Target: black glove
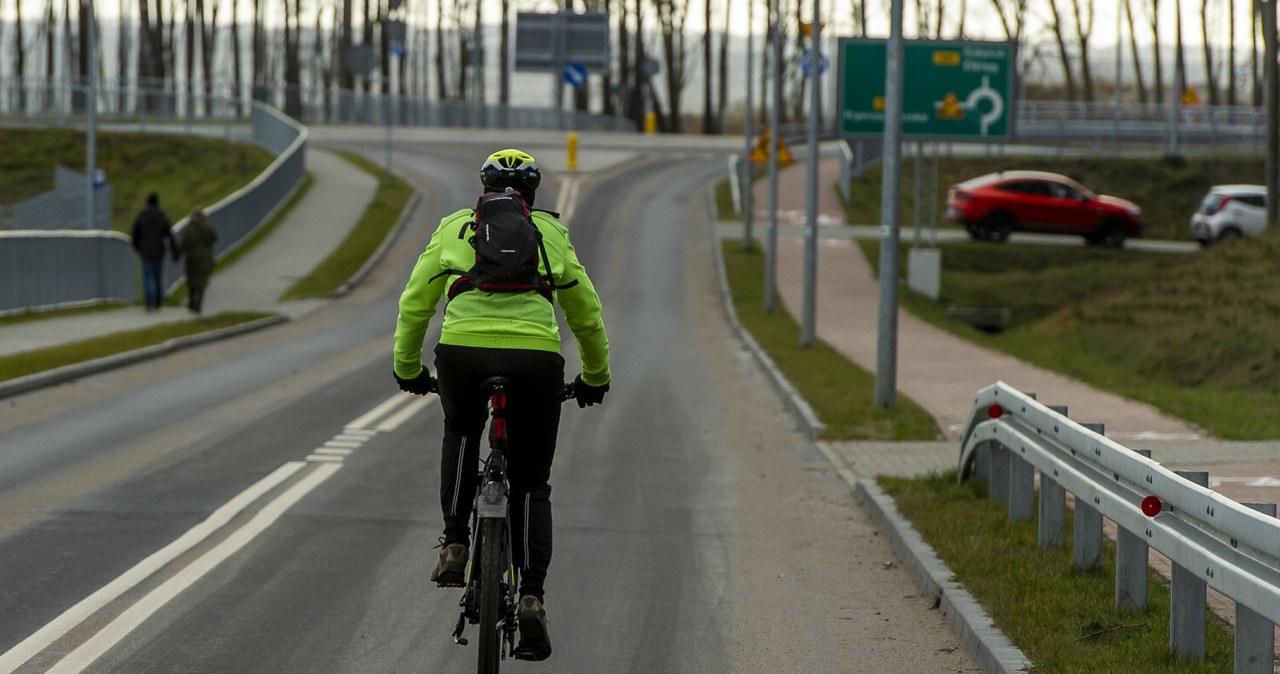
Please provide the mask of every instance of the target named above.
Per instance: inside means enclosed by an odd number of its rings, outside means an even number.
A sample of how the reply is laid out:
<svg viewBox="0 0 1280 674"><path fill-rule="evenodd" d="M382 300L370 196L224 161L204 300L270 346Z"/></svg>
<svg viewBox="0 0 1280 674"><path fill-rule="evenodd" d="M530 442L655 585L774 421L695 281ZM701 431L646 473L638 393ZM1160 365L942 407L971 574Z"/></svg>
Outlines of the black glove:
<svg viewBox="0 0 1280 674"><path fill-rule="evenodd" d="M424 367L419 375L408 379L402 378L393 371L393 375L400 389L400 390L417 395L424 395L437 392L438 388L436 379L432 377L428 369Z"/></svg>
<svg viewBox="0 0 1280 674"><path fill-rule="evenodd" d="M571 385L572 391L572 397L576 399L580 408L597 404L602 404L605 393L611 388L608 382L602 386L596 386L585 384L582 380L581 375L578 375Z"/></svg>

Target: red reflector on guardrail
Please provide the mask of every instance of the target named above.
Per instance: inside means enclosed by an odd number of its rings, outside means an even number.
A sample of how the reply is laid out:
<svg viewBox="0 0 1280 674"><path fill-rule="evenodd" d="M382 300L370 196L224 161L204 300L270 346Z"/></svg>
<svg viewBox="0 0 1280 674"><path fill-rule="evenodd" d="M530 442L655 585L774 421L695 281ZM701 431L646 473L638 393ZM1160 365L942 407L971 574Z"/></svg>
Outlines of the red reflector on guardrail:
<svg viewBox="0 0 1280 674"><path fill-rule="evenodd" d="M993 404L988 407L987 412L990 419L997 419L1003 416L1005 409L998 404Z"/></svg>
<svg viewBox="0 0 1280 674"><path fill-rule="evenodd" d="M1143 498L1141 502L1141 506L1143 513L1150 517L1154 517L1162 511L1163 505L1161 501L1157 496L1150 495Z"/></svg>

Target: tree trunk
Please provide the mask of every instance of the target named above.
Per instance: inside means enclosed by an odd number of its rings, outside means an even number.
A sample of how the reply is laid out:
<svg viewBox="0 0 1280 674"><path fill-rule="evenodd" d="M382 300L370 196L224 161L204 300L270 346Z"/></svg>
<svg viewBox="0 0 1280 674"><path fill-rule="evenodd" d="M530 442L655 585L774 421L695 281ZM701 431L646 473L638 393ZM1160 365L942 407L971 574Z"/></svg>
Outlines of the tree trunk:
<svg viewBox="0 0 1280 674"><path fill-rule="evenodd" d="M1077 35L1080 48L1080 62L1084 99L1088 103L1094 101L1094 90L1090 59L1089 58L1089 38L1093 28L1094 16L1093 0L1082 0L1086 4L1082 13L1081 0L1073 0L1073 9Z"/></svg>
<svg viewBox="0 0 1280 674"><path fill-rule="evenodd" d="M23 28L24 22L20 17L22 17L22 0L15 0L15 12L18 19L15 23L15 50L14 73L14 84L16 88L17 100L17 109L19 113L25 112L26 105L25 76L25 44Z"/></svg>
<svg viewBox="0 0 1280 674"><path fill-rule="evenodd" d="M730 22L731 2L725 2L724 30L721 32L720 39L718 73L718 97L716 111L716 127L718 132L723 132L725 127L728 99L728 48L730 40L730 34L729 30Z"/></svg>
<svg viewBox="0 0 1280 674"><path fill-rule="evenodd" d="M510 0L501 0L501 20L499 84L499 102L504 108L510 104L510 47ZM611 106L606 83L604 101L605 114L609 114ZM607 82L608 74L607 69L604 74Z"/></svg>
<svg viewBox="0 0 1280 674"><path fill-rule="evenodd" d="M341 0L341 10L342 14L340 28L336 66L338 70L338 84L340 92L349 93L354 89L354 76L347 63L353 44L353 0Z"/></svg>
<svg viewBox="0 0 1280 674"><path fill-rule="evenodd" d="M300 52L300 33L299 0L283 0L284 10L284 75L285 95L284 114L299 120L302 116Z"/></svg>
<svg viewBox="0 0 1280 674"><path fill-rule="evenodd" d="M446 43L444 29L444 22L445 0L437 0L436 47L436 56L435 63L437 99L441 101L449 100L450 94L446 74Z"/></svg>
<svg viewBox="0 0 1280 674"><path fill-rule="evenodd" d="M184 85L181 91L184 99L183 107L188 118L195 114L193 110L195 87L195 46L196 42L195 35L195 22L193 14L193 5L192 0L185 0L183 10L183 38L185 78Z"/></svg>
<svg viewBox="0 0 1280 674"><path fill-rule="evenodd" d="M1153 35L1152 56L1154 72L1153 92L1154 103L1158 106L1164 104L1164 85L1162 63L1160 51L1159 12L1159 0L1148 0L1147 6L1149 23Z"/></svg>
<svg viewBox="0 0 1280 674"><path fill-rule="evenodd" d="M230 45L231 52L233 97L237 116L243 115L242 103L243 99L243 80L241 46L238 12L238 0L231 0Z"/></svg>
<svg viewBox="0 0 1280 674"><path fill-rule="evenodd" d="M1201 0L1202 39L1206 77L1207 100L1210 105L1216 106L1220 103L1215 71L1213 65L1212 43L1209 32L1209 0ZM1234 65L1229 63L1229 69Z"/></svg>
<svg viewBox="0 0 1280 674"><path fill-rule="evenodd" d="M44 95L45 103L43 109L50 109L55 101L54 84L56 80L55 59L57 42L56 37L57 24L55 16L53 0L46 0L45 22L43 34L45 35L45 66Z"/></svg>
<svg viewBox="0 0 1280 674"><path fill-rule="evenodd" d="M1227 60L1228 86L1226 98L1227 105L1236 105L1238 101L1237 89L1238 83L1235 60L1236 52L1236 32L1235 28L1236 14L1234 0L1228 0L1228 53Z"/></svg>
<svg viewBox="0 0 1280 674"><path fill-rule="evenodd" d="M197 14L200 20L201 46L201 60L206 117L210 115L214 92L213 85L215 77L213 67L217 51L218 33L218 18L220 3L215 1L213 5L210 20L206 23L204 19L205 11L204 0L196 0Z"/></svg>
<svg viewBox="0 0 1280 674"><path fill-rule="evenodd" d="M703 80L703 98L702 133L708 135L715 133L714 100L713 93L714 89L713 64L713 42L711 0L703 0L704 16L704 33L702 42Z"/></svg>
<svg viewBox="0 0 1280 674"><path fill-rule="evenodd" d="M1175 12L1175 83L1172 101L1180 105L1184 92L1188 86L1187 82L1183 30L1181 15L1181 0L1174 0Z"/></svg>
<svg viewBox="0 0 1280 674"><path fill-rule="evenodd" d="M1061 14L1057 5L1058 0L1047 0L1052 20L1049 27L1052 31L1055 42L1058 48L1060 60L1063 70L1068 100L1075 101L1077 97L1074 73L1071 63L1066 41L1065 28L1063 24Z"/></svg>
<svg viewBox="0 0 1280 674"><path fill-rule="evenodd" d="M1133 14L1131 0L1123 0L1126 17L1129 28L1130 50L1135 76L1135 85L1138 95L1139 103L1145 105L1148 99L1146 87L1144 83L1144 75L1140 60L1140 54L1136 37L1136 25Z"/></svg>

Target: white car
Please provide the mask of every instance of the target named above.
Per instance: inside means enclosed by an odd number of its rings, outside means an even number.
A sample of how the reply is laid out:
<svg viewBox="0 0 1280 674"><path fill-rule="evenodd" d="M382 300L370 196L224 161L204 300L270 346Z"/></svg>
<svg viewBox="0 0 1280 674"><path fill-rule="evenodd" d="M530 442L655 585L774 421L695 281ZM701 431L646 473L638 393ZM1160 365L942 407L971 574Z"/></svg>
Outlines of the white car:
<svg viewBox="0 0 1280 674"><path fill-rule="evenodd" d="M1261 233L1267 228L1266 205L1266 187L1259 185L1223 185L1212 187L1191 219L1192 234L1203 247L1215 242L1234 240L1246 235L1253 236Z"/></svg>

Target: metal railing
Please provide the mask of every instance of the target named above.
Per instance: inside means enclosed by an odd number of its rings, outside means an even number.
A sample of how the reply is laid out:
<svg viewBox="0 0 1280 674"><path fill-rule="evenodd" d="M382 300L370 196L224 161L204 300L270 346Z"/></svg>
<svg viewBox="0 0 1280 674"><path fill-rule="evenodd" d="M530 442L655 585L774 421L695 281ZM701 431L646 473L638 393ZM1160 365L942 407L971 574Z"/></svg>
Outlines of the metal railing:
<svg viewBox="0 0 1280 674"><path fill-rule="evenodd" d="M1067 493L1074 495L1072 550L1073 566L1084 571L1102 566L1104 517L1116 524L1115 565L1115 605L1123 611L1146 608L1150 548L1167 557L1172 563L1169 652L1176 657L1204 659L1207 586L1235 601L1235 673L1272 673L1275 625L1280 619L1280 520L1275 519L1276 504L1240 504L1207 488L1208 474L1170 471L1151 459L1148 451L1129 449L1105 437L1102 424L1077 423L1066 416L1066 408L1048 406L1000 381L979 391L962 437L958 479L987 479L991 499L1007 502L1010 521L1038 519L1038 542L1041 549L1065 546ZM1038 508L1035 476L1039 473Z"/></svg>
<svg viewBox="0 0 1280 674"><path fill-rule="evenodd" d="M280 110L288 110L291 103L296 106L293 117L305 124L345 124L448 127L636 131L635 124L627 118L545 107L481 104L473 102L431 100L359 90L276 87L256 87L254 98ZM147 123L162 120L167 123L185 120L191 123L242 119L253 101L247 95L238 95L229 82L215 82L207 89L199 87L194 91L148 83L123 85L109 80L97 87L97 113L103 121ZM29 80L19 87L12 82L0 83L0 114L15 119L65 125L84 113L88 90L81 82L64 80Z"/></svg>
<svg viewBox="0 0 1280 674"><path fill-rule="evenodd" d="M21 230L0 232L0 315L29 310L81 305L110 300L133 302L138 294L137 260L128 236L114 231ZM277 156L273 163L245 187L206 209L207 217L220 233L214 255L221 257L242 243L259 227L265 224L301 183L306 171L305 158L307 130L283 115L263 104L255 104L252 113L253 141ZM166 286L172 288L183 275L180 266L167 261L163 276ZM175 235L180 237L187 218L182 218L175 226Z"/></svg>

